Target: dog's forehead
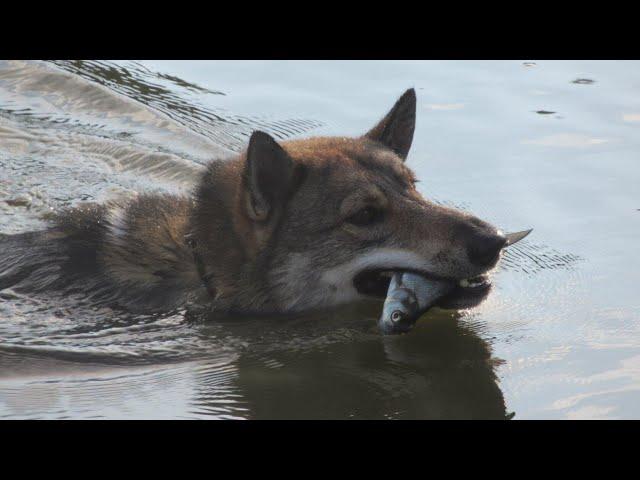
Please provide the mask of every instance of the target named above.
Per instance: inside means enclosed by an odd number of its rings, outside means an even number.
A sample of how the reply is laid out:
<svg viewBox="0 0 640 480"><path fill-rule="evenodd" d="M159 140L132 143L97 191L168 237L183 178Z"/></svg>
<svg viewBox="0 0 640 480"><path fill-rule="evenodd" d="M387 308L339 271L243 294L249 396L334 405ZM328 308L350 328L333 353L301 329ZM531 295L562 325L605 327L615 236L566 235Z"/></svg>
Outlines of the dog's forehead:
<svg viewBox="0 0 640 480"><path fill-rule="evenodd" d="M381 146L375 142L368 142L368 145L361 154L356 157L357 162L368 170L392 178L402 184L408 186L414 184L416 180L415 175L399 156L389 149Z"/></svg>
<svg viewBox="0 0 640 480"><path fill-rule="evenodd" d="M324 177L328 176L343 179L358 177L383 176L405 185L412 185L415 181L414 174L394 152L378 143L365 138L333 137L318 137L314 138L287 142L283 146L296 161L309 166L312 174L314 172Z"/></svg>

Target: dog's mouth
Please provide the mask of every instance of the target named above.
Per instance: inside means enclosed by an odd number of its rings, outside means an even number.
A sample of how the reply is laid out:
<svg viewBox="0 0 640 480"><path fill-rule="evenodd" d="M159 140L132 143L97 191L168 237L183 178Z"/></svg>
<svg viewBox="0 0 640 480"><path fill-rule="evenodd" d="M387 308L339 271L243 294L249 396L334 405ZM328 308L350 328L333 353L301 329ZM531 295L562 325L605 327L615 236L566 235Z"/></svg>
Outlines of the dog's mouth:
<svg viewBox="0 0 640 480"><path fill-rule="evenodd" d="M359 294L382 299L386 298L392 275L396 272L412 272L435 282L443 282L451 285L451 289L435 303L437 307L448 309L459 309L470 308L477 305L484 300L491 290L491 283L487 274L465 279L457 279L439 276L431 273L418 270L399 269L371 269L363 271L354 276L353 284Z"/></svg>

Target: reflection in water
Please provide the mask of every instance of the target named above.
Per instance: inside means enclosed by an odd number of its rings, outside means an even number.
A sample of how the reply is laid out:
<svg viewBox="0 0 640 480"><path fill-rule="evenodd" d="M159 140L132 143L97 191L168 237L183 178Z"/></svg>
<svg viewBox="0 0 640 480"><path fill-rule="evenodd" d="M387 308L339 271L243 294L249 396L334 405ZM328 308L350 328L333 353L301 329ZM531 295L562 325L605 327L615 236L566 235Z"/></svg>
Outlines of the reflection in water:
<svg viewBox="0 0 640 480"><path fill-rule="evenodd" d="M349 337L349 341L330 343L323 347L301 352L288 349L270 353L268 361L259 362L249 353L239 358L237 382L247 402L250 418L291 418L418 419L503 419L512 417L506 411L503 395L497 383L495 368L500 362L492 357L489 345L456 315L444 312L433 312L425 316L410 335L384 337L374 334Z"/></svg>
<svg viewBox="0 0 640 480"><path fill-rule="evenodd" d="M378 335L375 320L379 304L352 306L334 312L283 319L239 319L222 321L204 317L185 320L119 318L105 315L102 325L69 325L66 334L44 336L40 349L35 338L28 347L0 348L1 379L0 388L0 416L4 418L269 418L380 419L509 418L495 370L502 362L491 356L491 348L472 324L455 313L435 310L424 316L410 335L387 337ZM56 344L58 348L46 347L47 341Z"/></svg>

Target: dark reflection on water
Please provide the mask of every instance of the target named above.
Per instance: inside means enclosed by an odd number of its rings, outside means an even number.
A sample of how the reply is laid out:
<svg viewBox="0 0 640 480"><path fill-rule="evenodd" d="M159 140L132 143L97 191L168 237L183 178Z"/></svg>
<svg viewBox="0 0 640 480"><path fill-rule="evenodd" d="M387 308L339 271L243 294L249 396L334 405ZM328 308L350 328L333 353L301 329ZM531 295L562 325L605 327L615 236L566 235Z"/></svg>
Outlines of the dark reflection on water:
<svg viewBox="0 0 640 480"><path fill-rule="evenodd" d="M373 334L363 338L358 337L302 352L287 349L269 354L269 362L257 362L250 353L239 358L237 383L245 397L251 418L271 418L436 419L464 419L482 418L503 419L507 417L503 395L497 383L495 368L500 362L492 357L489 345L455 316L443 313L428 315L412 334L385 338Z"/></svg>
<svg viewBox="0 0 640 480"><path fill-rule="evenodd" d="M167 316L130 316L102 309L92 315L86 310L69 308L57 324L44 312L26 311L33 338L27 338L27 329L0 348L0 416L4 418L104 418L165 418L271 418L382 419L509 418L495 370L502 362L491 355L491 348L476 325L457 313L434 310L423 317L409 335L382 337L377 330L375 319L380 307L377 301L328 312L288 318L258 318L232 319L196 314ZM7 341L12 333L4 329Z"/></svg>

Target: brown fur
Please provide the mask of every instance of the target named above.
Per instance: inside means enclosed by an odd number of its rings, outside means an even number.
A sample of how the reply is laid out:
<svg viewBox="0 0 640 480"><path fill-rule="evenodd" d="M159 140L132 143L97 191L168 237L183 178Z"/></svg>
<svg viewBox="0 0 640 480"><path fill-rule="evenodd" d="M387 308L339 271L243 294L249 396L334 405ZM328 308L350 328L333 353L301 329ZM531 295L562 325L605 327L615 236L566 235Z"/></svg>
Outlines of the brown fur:
<svg viewBox="0 0 640 480"><path fill-rule="evenodd" d="M206 302L215 309L230 312L285 312L327 307L357 299L360 295L354 285L354 277L363 270L378 268L414 269L433 276L460 279L477 275L494 266L497 259L479 264L472 262L469 249L495 237L496 229L473 216L426 201L415 189L415 176L404 162L412 140L415 122L415 92L410 89L369 133L359 138L331 137L296 140L279 143L260 131L253 134L246 152L229 161L212 161L191 198L143 195L127 203L85 207L60 216L51 232L66 238L67 265L78 265L77 258L85 258L96 284L110 293L107 297L128 305L179 306L192 301ZM366 208L377 220L364 226L355 220Z"/></svg>

